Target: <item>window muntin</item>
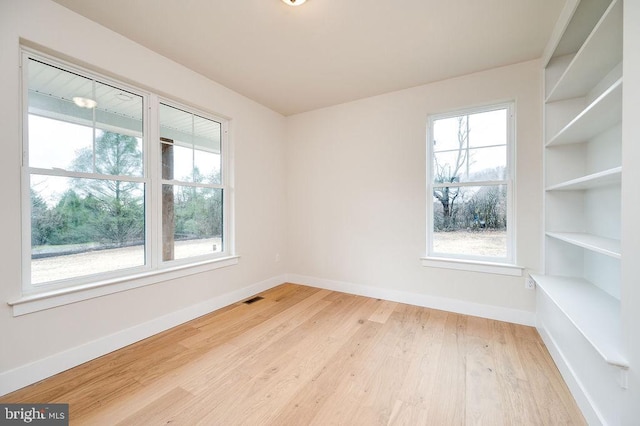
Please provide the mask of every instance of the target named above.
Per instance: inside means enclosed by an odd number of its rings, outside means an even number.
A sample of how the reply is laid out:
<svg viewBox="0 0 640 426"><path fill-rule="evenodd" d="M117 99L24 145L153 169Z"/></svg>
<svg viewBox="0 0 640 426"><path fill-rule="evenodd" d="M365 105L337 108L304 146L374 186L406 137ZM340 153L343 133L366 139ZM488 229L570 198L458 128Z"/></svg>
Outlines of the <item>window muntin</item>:
<svg viewBox="0 0 640 426"><path fill-rule="evenodd" d="M506 262L514 262L512 235L513 222L511 218L512 198L511 170L512 134L512 103L430 117L428 133L428 211L428 244L427 251L430 256Z"/></svg>
<svg viewBox="0 0 640 426"><path fill-rule="evenodd" d="M25 50L23 56L23 77L25 89L23 179L24 232L23 279L25 293L31 293L57 288L63 288L128 276L155 269L160 271L169 266L164 260L161 224L166 219L161 209L152 209L153 205L162 205L163 191L173 193L176 201L173 214L178 226L174 259L184 265L229 255L227 242L223 238L224 217L228 214L222 199L226 196L222 151L225 145L226 125L224 120L190 112L184 107L177 109L158 102L156 97L47 57ZM171 169L177 178L162 176L166 171L164 166L147 167L148 158L162 158L162 144L149 144L147 132L176 139L172 147L177 152ZM146 129L148 111L159 119L150 121L166 126ZM77 105L73 98L81 98L80 104L94 100L96 104Z"/></svg>

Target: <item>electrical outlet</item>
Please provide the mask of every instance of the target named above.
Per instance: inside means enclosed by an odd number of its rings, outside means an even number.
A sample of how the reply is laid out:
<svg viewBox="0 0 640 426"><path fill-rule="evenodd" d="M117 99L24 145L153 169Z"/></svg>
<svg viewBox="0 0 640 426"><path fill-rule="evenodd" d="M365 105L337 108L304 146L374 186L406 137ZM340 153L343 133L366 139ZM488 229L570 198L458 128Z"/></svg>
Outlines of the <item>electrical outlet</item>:
<svg viewBox="0 0 640 426"><path fill-rule="evenodd" d="M525 278L525 288L530 290L534 290L536 286L535 280L530 276L528 274Z"/></svg>
<svg viewBox="0 0 640 426"><path fill-rule="evenodd" d="M280 260L280 254L278 253L276 253L275 258L275 262L279 262Z"/></svg>

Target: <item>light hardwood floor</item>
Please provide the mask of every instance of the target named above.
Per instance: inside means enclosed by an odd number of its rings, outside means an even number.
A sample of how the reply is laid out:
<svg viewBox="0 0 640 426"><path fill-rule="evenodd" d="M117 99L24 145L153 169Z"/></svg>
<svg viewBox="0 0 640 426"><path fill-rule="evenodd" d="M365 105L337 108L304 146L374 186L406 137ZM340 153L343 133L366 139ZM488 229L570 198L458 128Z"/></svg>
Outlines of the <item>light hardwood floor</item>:
<svg viewBox="0 0 640 426"><path fill-rule="evenodd" d="M285 284L260 294L265 298L252 304L237 303L0 398L0 402L69 402L71 424L121 425L234 425L332 425L445 425L472 424L495 425L528 425L585 424L581 414L541 340L534 328L291 284Z"/></svg>

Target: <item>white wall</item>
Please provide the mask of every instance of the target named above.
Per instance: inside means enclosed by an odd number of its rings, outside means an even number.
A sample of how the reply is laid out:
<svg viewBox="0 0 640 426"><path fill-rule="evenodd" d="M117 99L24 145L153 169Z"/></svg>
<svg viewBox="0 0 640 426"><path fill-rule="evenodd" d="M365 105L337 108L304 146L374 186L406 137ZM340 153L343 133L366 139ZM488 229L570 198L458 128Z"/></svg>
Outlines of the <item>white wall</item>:
<svg viewBox="0 0 640 426"><path fill-rule="evenodd" d="M524 290L524 279L490 274L421 267L420 257L426 255L426 128L428 115L469 107L511 100L516 101L517 135L516 186L517 248L518 264L534 270L540 269L542 170L541 125L541 66L539 61L531 61L297 115L287 118L288 243L290 250L288 269L293 274L344 283L345 288L352 284L370 294L401 292L418 297L428 295L436 305L452 307L445 299L487 305L486 313L504 308L525 312L524 318L532 319L535 307L534 292Z"/></svg>
<svg viewBox="0 0 640 426"><path fill-rule="evenodd" d="M640 266L639 258L640 250L640 200L638 186L640 179L640 132L638 128L638 119L640 115L640 24L640 2L627 0L624 4L624 64L623 119L623 148L624 156L622 160L623 175L622 188L622 274L621 299L623 338L627 360L630 366L628 388L626 392L626 399L623 403L622 425L637 425L640 418Z"/></svg>
<svg viewBox="0 0 640 426"><path fill-rule="evenodd" d="M23 377L29 363L39 361L33 368L48 368L47 357L93 342L111 339L113 335L132 328L145 329L140 325L216 298L274 277L284 278L284 262L275 263L275 252L285 256L285 119L280 115L114 33L48 0L1 0L0 5L0 90L3 99L0 105L0 120L2 152L0 159L0 180L3 184L3 206L0 210L0 301L0 381L5 389L16 376ZM20 38L43 46L87 66L199 108L231 119L231 141L235 149L236 227L236 249L241 258L238 265L13 318L11 309L5 302L19 297L21 288L20 181L21 125L19 51ZM58 365L65 364L57 357Z"/></svg>

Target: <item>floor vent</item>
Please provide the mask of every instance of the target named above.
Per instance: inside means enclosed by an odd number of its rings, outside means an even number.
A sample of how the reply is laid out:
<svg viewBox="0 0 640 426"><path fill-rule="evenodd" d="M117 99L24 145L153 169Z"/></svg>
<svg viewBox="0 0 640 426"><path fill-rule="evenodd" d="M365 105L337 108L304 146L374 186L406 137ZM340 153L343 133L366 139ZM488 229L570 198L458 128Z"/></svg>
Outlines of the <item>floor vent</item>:
<svg viewBox="0 0 640 426"><path fill-rule="evenodd" d="M263 297L259 296L256 296L254 297L243 302L243 303L248 304L252 304L258 301L263 300Z"/></svg>

